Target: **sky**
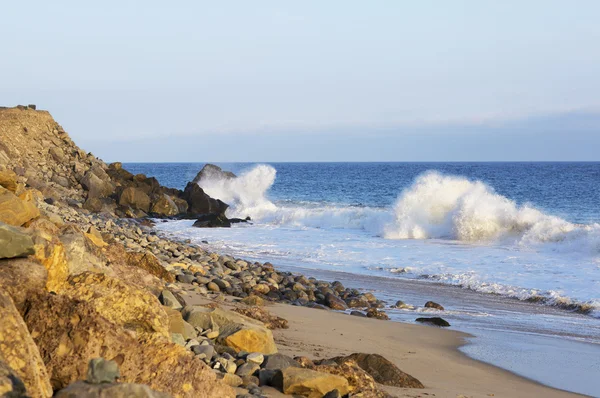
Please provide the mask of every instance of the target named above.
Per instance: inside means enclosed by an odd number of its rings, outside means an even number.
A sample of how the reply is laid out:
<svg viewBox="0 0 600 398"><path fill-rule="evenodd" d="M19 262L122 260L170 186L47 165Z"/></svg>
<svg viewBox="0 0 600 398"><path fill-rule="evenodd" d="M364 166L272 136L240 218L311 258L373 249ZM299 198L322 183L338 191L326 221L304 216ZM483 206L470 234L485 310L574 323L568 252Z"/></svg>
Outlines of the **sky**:
<svg viewBox="0 0 600 398"><path fill-rule="evenodd" d="M99 2L30 0L3 4L0 16L0 34L3 38L0 60L0 106L34 103L50 112L80 146L107 161L248 162L261 161L407 161L600 160L600 2L595 0L555 1L551 0L355 1L351 0L303 1L260 0L254 1L106 1Z"/></svg>

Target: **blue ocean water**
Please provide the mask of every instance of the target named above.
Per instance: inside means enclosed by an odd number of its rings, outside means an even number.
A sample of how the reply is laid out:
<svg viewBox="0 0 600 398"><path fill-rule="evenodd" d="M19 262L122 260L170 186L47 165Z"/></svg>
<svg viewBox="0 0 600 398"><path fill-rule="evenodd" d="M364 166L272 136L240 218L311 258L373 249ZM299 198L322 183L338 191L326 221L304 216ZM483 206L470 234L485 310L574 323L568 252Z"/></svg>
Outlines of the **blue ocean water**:
<svg viewBox="0 0 600 398"><path fill-rule="evenodd" d="M320 163L218 164L239 176L232 180L203 179L200 184L207 193L230 204L229 217L252 217L253 225L237 224L232 228L200 229L192 227L193 221L183 220L156 224L159 230L204 245L210 250L258 261L269 261L279 267L330 280L341 280L345 285L374 291L389 303L399 299L415 305L414 309L386 309L393 320L410 322L428 312L421 305L430 298L442 303L447 309L440 314L456 328L477 335L474 343L461 348L469 355L558 388L600 396L600 380L590 379L583 383L576 375L598 373L600 349L600 162L580 163ZM182 189L205 164L125 164L129 171L157 177L161 184ZM525 365L520 356L503 354L527 349L526 359L538 363L535 367ZM561 364L568 360L571 366L567 374Z"/></svg>
<svg viewBox="0 0 600 398"><path fill-rule="evenodd" d="M229 216L250 217L255 221L250 230L245 224L232 229L208 231L187 228L185 221L170 224L169 228L210 239L217 248L242 256L273 260L286 264L319 269L329 268L362 274L387 274L407 278L424 278L487 293L493 293L521 299L544 298L547 303L564 307L579 306L597 317L600 306L600 162L584 163L316 163L220 164L224 169L233 171L239 177L231 181L209 180L199 182L207 193L230 204ZM155 176L164 185L181 188L197 174L204 164L125 164L131 172Z"/></svg>
<svg viewBox="0 0 600 398"><path fill-rule="evenodd" d="M550 214L558 216L575 223L589 223L600 222L600 162L454 162L448 163L428 162L390 163L270 163L277 171L277 178L267 194L274 201L326 203L359 206L385 207L393 205L401 191L411 186L416 177L428 171L435 170L445 174L460 176L485 182L499 194L520 203L530 203ZM141 173L156 177L165 186L181 189L194 178L205 163L129 163L124 166L134 174ZM255 164L243 163L218 163L220 167L238 174L252 168Z"/></svg>

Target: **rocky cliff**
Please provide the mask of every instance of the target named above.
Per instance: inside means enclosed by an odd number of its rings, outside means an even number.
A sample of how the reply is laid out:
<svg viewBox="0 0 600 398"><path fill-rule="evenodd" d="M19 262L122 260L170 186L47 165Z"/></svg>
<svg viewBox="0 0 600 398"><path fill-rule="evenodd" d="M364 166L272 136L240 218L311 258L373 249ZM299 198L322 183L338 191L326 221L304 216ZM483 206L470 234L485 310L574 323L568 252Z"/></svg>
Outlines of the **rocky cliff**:
<svg viewBox="0 0 600 398"><path fill-rule="evenodd" d="M159 397L264 397L262 389L274 387L285 393L313 397L339 397L348 393L365 397L387 397L374 382L401 387L422 388L421 383L398 370L390 373L392 364L368 355L313 362L306 358L292 358L279 354L271 329L287 327L287 320L272 316L261 306L269 300L316 308L342 310L361 308L352 313L385 320L382 303L371 294L348 289L338 282L331 283L275 270L270 263L250 262L209 252L200 247L156 235L145 215L180 216L211 215L199 222L212 224L214 215L222 216L227 205L210 197L193 181L182 192L161 186L155 179L127 172L119 163L108 165L77 147L47 112L23 107L0 109L0 397ZM234 176L209 166L203 171L226 179ZM187 305L192 293L208 303L204 305ZM225 300L234 308L219 308Z"/></svg>

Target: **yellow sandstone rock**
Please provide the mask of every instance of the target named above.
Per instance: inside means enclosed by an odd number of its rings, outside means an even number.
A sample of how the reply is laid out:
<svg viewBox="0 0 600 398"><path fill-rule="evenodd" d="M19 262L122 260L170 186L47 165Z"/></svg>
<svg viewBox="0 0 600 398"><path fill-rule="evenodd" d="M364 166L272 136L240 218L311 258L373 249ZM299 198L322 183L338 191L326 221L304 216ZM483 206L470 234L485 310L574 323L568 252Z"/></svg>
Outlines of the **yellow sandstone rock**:
<svg viewBox="0 0 600 398"><path fill-rule="evenodd" d="M169 337L169 320L158 299L147 291L139 289L120 280L104 274L85 272L78 275L70 276L61 293L72 298L88 302L103 316L110 321L127 329L142 335Z"/></svg>
<svg viewBox="0 0 600 398"><path fill-rule="evenodd" d="M184 348L168 342L155 339L136 339L134 334L111 322L97 312L91 303L77 300L61 295L49 295L38 297L25 316L25 320L46 364L54 388L58 390L76 381L85 379L89 360L101 357L117 362L121 375L120 382L146 384L155 390L170 394L175 397L195 398L222 397L235 397L233 389L216 381L214 373L200 360Z"/></svg>
<svg viewBox="0 0 600 398"><path fill-rule="evenodd" d="M23 200L15 195L7 189L0 187L0 221L13 226L21 226L40 215L39 211L33 202L34 201Z"/></svg>
<svg viewBox="0 0 600 398"><path fill-rule="evenodd" d="M310 398L319 398L331 391L337 389L341 396L346 395L350 390L348 381L343 377L302 368L289 367L281 371L281 374L275 377L281 377L280 381L283 392L290 395L301 395Z"/></svg>
<svg viewBox="0 0 600 398"><path fill-rule="evenodd" d="M33 397L52 397L52 390L49 377L44 363L41 358L40 353L21 316L14 305L13 301L9 295L0 289L0 360L6 363L21 379L24 383L29 394Z"/></svg>

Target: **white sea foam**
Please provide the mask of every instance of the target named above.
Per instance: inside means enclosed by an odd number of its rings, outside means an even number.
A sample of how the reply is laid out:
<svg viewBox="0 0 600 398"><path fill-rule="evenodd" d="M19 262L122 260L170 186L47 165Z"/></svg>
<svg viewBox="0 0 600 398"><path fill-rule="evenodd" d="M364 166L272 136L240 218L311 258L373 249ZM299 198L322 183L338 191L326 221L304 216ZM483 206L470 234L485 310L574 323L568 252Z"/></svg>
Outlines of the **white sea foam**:
<svg viewBox="0 0 600 398"><path fill-rule="evenodd" d="M557 217L545 214L529 205L518 206L515 202L497 193L489 186L479 181L472 181L462 177L449 176L434 172L428 172L418 177L412 186L402 193L394 207L395 220L385 226L383 237L390 239L425 239L429 238L457 240L467 242L482 242L513 238L520 244L533 244L549 242L560 242L596 253L600 250L600 224L577 225Z"/></svg>
<svg viewBox="0 0 600 398"><path fill-rule="evenodd" d="M231 205L227 215L231 217L249 217L261 223L313 228L359 229L387 239L439 239L480 243L506 241L528 247L544 243L560 243L552 246L554 250L575 251L596 254L600 253L600 224L578 225L540 211L530 205L519 206L513 201L495 192L493 188L480 181L474 181L458 176L444 175L434 171L428 172L416 178L415 182L401 193L395 205L387 209L338 205L298 204L274 204L268 197L268 192L275 181L276 169L267 165L258 165L233 179L203 179L198 183L210 196L218 198Z"/></svg>

